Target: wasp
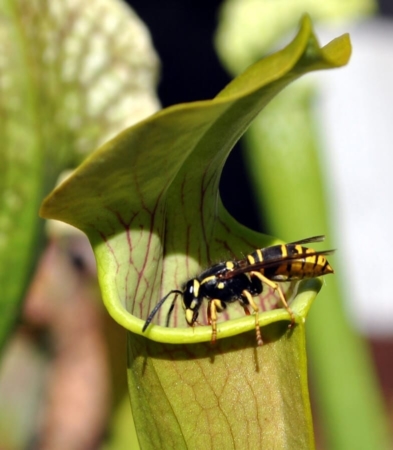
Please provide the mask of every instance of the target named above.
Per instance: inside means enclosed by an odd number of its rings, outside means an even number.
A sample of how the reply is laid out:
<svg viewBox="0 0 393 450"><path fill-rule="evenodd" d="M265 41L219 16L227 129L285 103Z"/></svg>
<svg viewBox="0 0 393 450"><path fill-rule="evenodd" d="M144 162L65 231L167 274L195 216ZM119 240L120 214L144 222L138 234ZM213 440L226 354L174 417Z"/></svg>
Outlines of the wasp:
<svg viewBox="0 0 393 450"><path fill-rule="evenodd" d="M264 283L277 293L283 306L289 314L291 319L291 326L295 325L295 316L288 304L283 291L279 283L289 281L307 279L329 274L334 272L325 256L331 254L334 250L317 251L303 246L305 244L323 241L325 236L316 236L286 244L276 245L258 249L239 260L233 260L217 263L185 283L181 290L175 289L168 292L158 303L149 315L142 329L144 332L162 305L171 295L175 295L167 315L166 327L168 326L177 298L181 297L187 323L191 326L195 325L204 299L208 300L207 309L207 315L208 321L212 328L211 342L214 344L217 338L217 314L225 310L230 303L238 302L243 308L246 315L250 315L250 306L254 313L257 345L263 345L259 323L259 307L253 299L262 293Z"/></svg>

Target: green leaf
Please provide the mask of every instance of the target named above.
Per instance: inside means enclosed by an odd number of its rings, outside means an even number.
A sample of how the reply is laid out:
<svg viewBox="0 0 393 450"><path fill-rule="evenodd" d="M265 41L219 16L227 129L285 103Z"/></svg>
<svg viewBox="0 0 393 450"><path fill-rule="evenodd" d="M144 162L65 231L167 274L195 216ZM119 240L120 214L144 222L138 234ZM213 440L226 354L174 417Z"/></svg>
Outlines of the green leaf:
<svg viewBox="0 0 393 450"><path fill-rule="evenodd" d="M49 196L43 205L41 215L63 221L82 229L88 235L94 247L98 263L99 276L106 304L113 317L129 330L141 334L143 320L162 294L194 274L201 268L226 256L234 256L250 249L273 243L272 239L250 231L233 220L225 211L217 194L221 169L230 150L260 110L291 81L306 72L345 64L349 56L349 43L347 35L320 49L311 31L310 21L306 18L298 35L285 49L259 62L227 86L214 100L173 106L126 130L97 151L66 181ZM208 341L208 332L202 328L169 329L161 330L153 326L146 335L154 339L180 338L195 342L200 339ZM159 316L160 324L165 314Z"/></svg>
<svg viewBox="0 0 393 450"><path fill-rule="evenodd" d="M225 448L241 448L244 436L229 433L235 421L239 430L247 429L253 444L262 439L271 443L276 439L292 448L311 447L312 435L308 401L304 395L306 379L303 327L305 316L319 284L310 282L292 305L300 323L291 334L286 332L289 316L283 308L260 314L260 325L276 324L263 330L263 336L270 344L255 350L255 332L240 334L255 329L254 317L244 317L242 309L230 306L218 326L218 344L216 350L210 349L211 327L187 327L180 303L176 306L170 328L152 325L142 334L142 327L149 312L163 295L214 262L226 258L239 257L249 250L275 243L273 239L248 230L227 214L217 194L221 171L230 150L264 106L288 84L309 71L342 66L350 56L349 37L344 35L321 49L312 31L310 20L305 17L298 35L287 47L257 63L227 86L215 99L170 107L128 129L98 150L46 199L41 210L42 216L64 221L81 229L88 235L96 255L100 283L106 307L115 320L133 333L129 335L129 379L133 412L142 448L155 448L163 439L174 447L198 448L194 438L210 439L214 447L225 441ZM230 399L220 402L223 385L228 384L228 373L238 374L237 382L231 380ZM299 412L303 424L293 433L288 431L288 425ZM157 324L164 324L170 301L157 314ZM264 427L263 423L276 420L285 420L285 426ZM261 308L266 309L272 296L268 292L261 300ZM268 378L273 389L260 388ZM196 374L189 364L202 366ZM261 403L266 404L266 411L260 415ZM208 383L210 388L204 394L202 386ZM244 385L248 386L249 394L243 395ZM170 396L170 390L177 388L175 397ZM164 401L163 390L169 397ZM302 398L297 405L296 395ZM161 343L149 342L145 337ZM192 408L196 400L199 408ZM235 405L238 410L233 420Z"/></svg>
<svg viewBox="0 0 393 450"><path fill-rule="evenodd" d="M0 40L3 52L1 62L0 105L2 116L0 127L1 144L0 153L0 285L0 349L4 343L20 311L21 303L42 244L43 222L38 220L37 213L42 199L53 187L59 174L66 168L75 167L88 152L128 125L157 110L158 104L152 93L155 86L157 59L151 47L149 37L138 18L124 4L108 1L92 0L87 3L56 0L49 2L22 0L5 0L0 3Z"/></svg>

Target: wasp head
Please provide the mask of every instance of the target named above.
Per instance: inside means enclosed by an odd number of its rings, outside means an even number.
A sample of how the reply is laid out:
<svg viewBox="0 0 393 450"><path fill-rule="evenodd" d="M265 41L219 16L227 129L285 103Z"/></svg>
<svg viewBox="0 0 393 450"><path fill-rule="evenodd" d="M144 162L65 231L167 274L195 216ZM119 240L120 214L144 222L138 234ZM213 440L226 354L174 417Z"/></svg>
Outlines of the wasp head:
<svg viewBox="0 0 393 450"><path fill-rule="evenodd" d="M199 311L203 298L200 294L200 282L196 279L190 279L186 284L184 288L183 295L183 306L185 310L185 314L186 320L189 325L193 325L196 321L198 316Z"/></svg>

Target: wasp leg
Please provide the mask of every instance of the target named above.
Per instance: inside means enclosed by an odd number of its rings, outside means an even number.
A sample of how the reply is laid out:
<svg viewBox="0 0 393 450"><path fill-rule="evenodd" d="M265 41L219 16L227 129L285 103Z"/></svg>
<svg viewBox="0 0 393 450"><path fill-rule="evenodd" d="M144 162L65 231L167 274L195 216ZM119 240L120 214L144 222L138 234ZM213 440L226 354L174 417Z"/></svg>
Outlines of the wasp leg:
<svg viewBox="0 0 393 450"><path fill-rule="evenodd" d="M279 284L267 278L260 273L254 271L249 273L251 274L249 275L258 277L260 280L274 290L278 292L280 299L284 307L287 311L289 314L291 319L291 323L290 327L293 327L295 324L295 316L292 310L289 306L286 300L283 292Z"/></svg>
<svg viewBox="0 0 393 450"><path fill-rule="evenodd" d="M242 306L246 315L250 315L250 312L247 306L243 304L242 305Z"/></svg>
<svg viewBox="0 0 393 450"><path fill-rule="evenodd" d="M250 305L254 311L255 319L256 339L258 347L263 345L260 328L259 321L259 309L257 305L254 301L252 296L249 291L245 290L242 292L242 296L245 297ZM245 310L246 312L246 307L242 306ZM249 312L247 308L248 314L249 316Z"/></svg>
<svg viewBox="0 0 393 450"><path fill-rule="evenodd" d="M167 314L166 325L166 327L169 327L170 318L174 308L178 295L179 294L176 294L172 302Z"/></svg>
<svg viewBox="0 0 393 450"><path fill-rule="evenodd" d="M217 312L221 312L225 309L225 305L223 304L221 300L215 299L209 301L207 311L207 316L209 324L211 324L212 330L211 344L213 345L216 343L217 337Z"/></svg>

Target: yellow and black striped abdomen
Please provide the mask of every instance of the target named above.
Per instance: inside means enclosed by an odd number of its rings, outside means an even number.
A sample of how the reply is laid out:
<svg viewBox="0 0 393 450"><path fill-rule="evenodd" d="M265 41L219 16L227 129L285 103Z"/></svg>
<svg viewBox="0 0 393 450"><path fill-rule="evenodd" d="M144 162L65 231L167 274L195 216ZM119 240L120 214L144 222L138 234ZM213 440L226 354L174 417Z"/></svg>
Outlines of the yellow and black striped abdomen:
<svg viewBox="0 0 393 450"><path fill-rule="evenodd" d="M334 272L323 253L325 252L318 252L312 249L304 247L298 244L286 244L273 246L257 250L247 256L247 261L250 266L255 266L255 271L258 271L266 277L275 281L285 281L316 277L328 274Z"/></svg>

